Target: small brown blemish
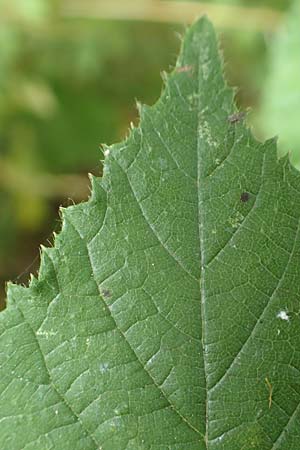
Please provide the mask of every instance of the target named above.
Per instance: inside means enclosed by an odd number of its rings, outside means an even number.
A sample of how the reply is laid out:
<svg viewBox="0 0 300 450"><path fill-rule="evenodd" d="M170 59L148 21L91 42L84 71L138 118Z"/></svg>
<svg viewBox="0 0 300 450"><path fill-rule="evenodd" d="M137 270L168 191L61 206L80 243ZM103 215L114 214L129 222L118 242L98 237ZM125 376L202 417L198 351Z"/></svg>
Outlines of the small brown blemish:
<svg viewBox="0 0 300 450"><path fill-rule="evenodd" d="M247 192L243 192L240 197L240 201L244 203L248 202L248 201L250 198L250 194Z"/></svg>
<svg viewBox="0 0 300 450"><path fill-rule="evenodd" d="M269 409L270 409L272 405L273 395L273 387L268 378L266 376L265 381L269 391L269 400L268 398Z"/></svg>
<svg viewBox="0 0 300 450"><path fill-rule="evenodd" d="M193 71L193 66L191 65L184 65L186 66L177 67L176 70L177 73L188 73Z"/></svg>
<svg viewBox="0 0 300 450"><path fill-rule="evenodd" d="M111 291L107 289L103 289L102 292L103 297L106 298L110 298L112 295Z"/></svg>
<svg viewBox="0 0 300 450"><path fill-rule="evenodd" d="M232 124L240 122L245 118L246 114L245 112L237 112L239 113L235 113L228 116L228 122Z"/></svg>

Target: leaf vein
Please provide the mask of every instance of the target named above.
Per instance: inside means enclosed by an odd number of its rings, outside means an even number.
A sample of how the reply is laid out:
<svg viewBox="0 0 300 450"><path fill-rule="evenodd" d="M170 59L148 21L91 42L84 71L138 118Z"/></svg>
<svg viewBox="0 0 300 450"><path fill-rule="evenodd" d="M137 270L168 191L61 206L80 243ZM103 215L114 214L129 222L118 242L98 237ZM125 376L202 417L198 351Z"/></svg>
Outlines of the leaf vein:
<svg viewBox="0 0 300 450"><path fill-rule="evenodd" d="M295 251L296 245L298 239L300 227L300 220L299 218L297 229L294 238L293 244L288 261L271 295L269 300L266 304L255 325L248 337L230 364L221 378L209 389L212 393L225 379L229 372L232 368L245 347L250 341L250 340L255 334L256 330L267 311L283 281L287 272Z"/></svg>
<svg viewBox="0 0 300 450"><path fill-rule="evenodd" d="M155 380L151 374L147 369L140 359L137 353L128 340L122 329L119 327L117 322L109 306L101 294L101 290L99 285L96 280L94 268L91 256L90 255L89 249L86 242L81 238L84 243L86 247L94 280L99 292L100 297L105 305L110 314L111 317L114 322L116 328L125 341L144 371L145 371L153 383L168 403L173 411L186 423L188 427L201 436L202 436L199 430L192 425L177 409L167 396L159 384ZM80 236L74 224L70 222L70 223L78 234L79 238Z"/></svg>
<svg viewBox="0 0 300 450"><path fill-rule="evenodd" d="M86 427L80 418L80 417L74 410L69 403L65 397L58 389L55 385L53 381L51 373L48 368L39 340L31 325L27 320L21 309L17 303L15 304L22 317L24 321L28 326L31 331L43 360L45 369L48 374L49 378L51 381L51 386L58 396L64 403L75 418L80 424L86 435L92 440L95 445L95 450L99 448L100 444L97 441L93 435Z"/></svg>

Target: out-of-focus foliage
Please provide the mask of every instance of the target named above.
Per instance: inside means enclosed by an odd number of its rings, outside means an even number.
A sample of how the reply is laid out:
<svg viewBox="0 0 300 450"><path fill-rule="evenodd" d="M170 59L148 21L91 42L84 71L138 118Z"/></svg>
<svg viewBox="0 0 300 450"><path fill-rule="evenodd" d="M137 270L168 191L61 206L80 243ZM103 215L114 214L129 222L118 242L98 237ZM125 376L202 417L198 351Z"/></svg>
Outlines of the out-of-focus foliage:
<svg viewBox="0 0 300 450"><path fill-rule="evenodd" d="M52 231L60 227L57 213L58 205L85 199L88 194L88 180L85 173L91 171L99 175L101 157L100 144L118 141L126 134L129 121L136 121L135 98L147 103L153 103L162 84L158 72L169 69L174 63L179 44L175 31L183 31L182 25L139 22L77 19L64 17L61 13L65 0L0 0L0 301L4 296L4 280L14 279L33 261L38 262L38 247L41 242L47 243ZM238 87L237 98L240 108L255 107L260 103L261 91L266 71L267 54L266 33L236 28L235 30L220 28L221 39L226 61L227 76L232 84ZM253 7L269 7L275 10L288 8L290 0L207 0L208 3ZM179 8L185 8L180 0L176 0ZM33 267L19 281L24 281ZM266 28L269 19L265 16ZM136 0L145 3L149 0Z"/></svg>
<svg viewBox="0 0 300 450"><path fill-rule="evenodd" d="M270 46L269 63L269 72L264 87L260 117L258 125L264 136L271 136L275 134L279 134L279 147L281 154L290 152L293 163L300 169L300 130L299 126L300 118L300 2L297 0L292 7L286 22L278 34L273 40Z"/></svg>
<svg viewBox="0 0 300 450"><path fill-rule="evenodd" d="M256 7L270 7L274 9L284 10L288 8L292 0L205 0L205 3L212 3L219 4L234 5ZM176 1L180 2L187 1L192 1L196 3L201 3L202 0L173 0Z"/></svg>

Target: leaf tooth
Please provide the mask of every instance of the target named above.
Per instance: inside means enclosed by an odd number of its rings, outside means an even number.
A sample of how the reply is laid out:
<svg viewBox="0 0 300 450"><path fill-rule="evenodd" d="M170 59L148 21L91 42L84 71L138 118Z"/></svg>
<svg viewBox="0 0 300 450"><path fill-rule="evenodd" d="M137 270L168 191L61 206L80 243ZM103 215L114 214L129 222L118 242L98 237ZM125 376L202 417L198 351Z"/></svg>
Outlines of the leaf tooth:
<svg viewBox="0 0 300 450"><path fill-rule="evenodd" d="M30 273L29 286L31 288L35 286L36 284L37 282L38 284L38 279L34 274Z"/></svg>
<svg viewBox="0 0 300 450"><path fill-rule="evenodd" d="M136 103L136 108L138 112L139 117L141 118L143 114L144 107L145 105L141 102L138 100L136 100L135 105Z"/></svg>
<svg viewBox="0 0 300 450"><path fill-rule="evenodd" d="M53 262L53 257L56 250L52 247L47 247L41 244L40 249L40 267L38 273L38 281L41 281L49 276L49 269L52 270ZM48 264L50 260L51 264ZM57 242L57 238L56 236L56 240ZM56 246L56 241L55 244Z"/></svg>
<svg viewBox="0 0 300 450"><path fill-rule="evenodd" d="M161 71L161 77L164 84L165 85L167 85L169 81L170 77L170 74L169 73L165 71Z"/></svg>
<svg viewBox="0 0 300 450"><path fill-rule="evenodd" d="M176 31L174 34L175 36L179 41L181 43L183 42L185 37L184 33L183 33ZM187 26L186 31L188 28Z"/></svg>
<svg viewBox="0 0 300 450"><path fill-rule="evenodd" d="M90 173L88 175L90 180L91 186L91 195L90 200L91 202L96 201L102 201L103 199L103 192L104 190L102 184L102 178L96 176Z"/></svg>
<svg viewBox="0 0 300 450"><path fill-rule="evenodd" d="M109 145L105 144L101 144L101 148L103 153L104 159L104 163L105 161L105 160L109 155L110 154L111 148Z"/></svg>

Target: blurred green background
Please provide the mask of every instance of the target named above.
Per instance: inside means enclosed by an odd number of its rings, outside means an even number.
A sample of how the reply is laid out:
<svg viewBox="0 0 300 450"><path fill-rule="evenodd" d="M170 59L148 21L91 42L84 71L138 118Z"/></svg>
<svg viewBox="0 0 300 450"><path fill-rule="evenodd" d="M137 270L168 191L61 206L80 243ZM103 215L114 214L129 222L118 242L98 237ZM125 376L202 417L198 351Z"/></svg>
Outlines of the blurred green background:
<svg viewBox="0 0 300 450"><path fill-rule="evenodd" d="M5 281L10 280L26 283L30 273L38 269L40 243L51 245L53 231L60 228L58 207L87 199L89 191L88 173L101 174L101 143L110 144L123 138L131 121L137 122L135 99L152 104L161 92L161 70L172 70L180 44L177 31L182 34L185 25L205 11L217 27L225 56L227 76L231 85L238 86L237 101L240 109L252 108L247 120L259 138L280 134L279 153L291 152L291 159L298 167L300 162L300 38L300 3L286 0L246 0L192 1L172 0L0 0L0 305L4 305Z"/></svg>

